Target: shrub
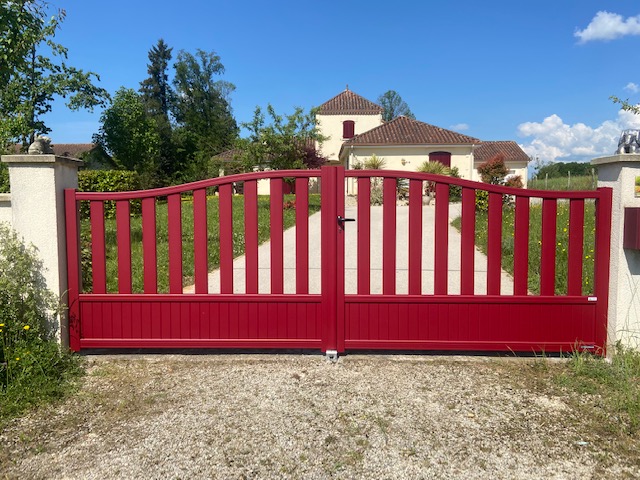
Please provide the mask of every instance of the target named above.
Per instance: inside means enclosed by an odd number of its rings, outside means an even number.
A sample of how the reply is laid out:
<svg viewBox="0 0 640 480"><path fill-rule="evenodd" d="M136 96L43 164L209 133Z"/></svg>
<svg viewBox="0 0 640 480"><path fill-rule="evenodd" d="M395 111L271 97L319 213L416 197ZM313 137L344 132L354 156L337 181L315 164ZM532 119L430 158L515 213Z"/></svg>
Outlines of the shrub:
<svg viewBox="0 0 640 480"><path fill-rule="evenodd" d="M488 212L489 196L489 192L485 190L476 190L475 195L475 207L476 211L481 212Z"/></svg>
<svg viewBox="0 0 640 480"><path fill-rule="evenodd" d="M0 193L10 193L9 177L8 168L6 164L0 162Z"/></svg>
<svg viewBox="0 0 640 480"><path fill-rule="evenodd" d="M504 154L498 154L478 166L478 171L483 182L493 184L503 184L504 178L508 173L504 160Z"/></svg>
<svg viewBox="0 0 640 480"><path fill-rule="evenodd" d="M77 359L61 349L55 338L54 318L59 309L57 300L53 293L46 289L42 263L38 258L35 247L25 245L8 225L0 223L0 314L0 418L13 416L31 405L62 396L67 389L69 380L81 371Z"/></svg>
<svg viewBox="0 0 640 480"><path fill-rule="evenodd" d="M524 188L524 185L521 176L517 175L518 176L512 176L508 178L505 182L505 185L509 187L518 188Z"/></svg>
<svg viewBox="0 0 640 480"><path fill-rule="evenodd" d="M79 172L78 177L78 190L84 192L113 192L139 190L140 186L140 180L138 175L135 171L119 170L84 170ZM104 209L106 218L115 218L115 202L105 202ZM80 214L83 219L89 217L89 206L88 202L81 202ZM131 203L131 209L132 213L139 213L141 210L140 201L135 201Z"/></svg>
<svg viewBox="0 0 640 480"><path fill-rule="evenodd" d="M367 169L373 169L377 170L380 169L384 169L386 165L386 161L385 159L374 154L369 159L365 160L364 164L364 168Z"/></svg>

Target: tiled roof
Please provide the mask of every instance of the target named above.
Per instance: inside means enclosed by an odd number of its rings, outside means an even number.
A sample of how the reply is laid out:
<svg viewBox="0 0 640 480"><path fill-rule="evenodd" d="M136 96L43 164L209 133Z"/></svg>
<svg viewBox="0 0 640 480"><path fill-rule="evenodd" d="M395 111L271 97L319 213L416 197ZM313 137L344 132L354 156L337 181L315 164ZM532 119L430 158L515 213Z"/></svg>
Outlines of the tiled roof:
<svg viewBox="0 0 640 480"><path fill-rule="evenodd" d="M479 144L481 140L438 127L406 117L400 116L389 122L358 135L344 143L344 145L456 145Z"/></svg>
<svg viewBox="0 0 640 480"><path fill-rule="evenodd" d="M364 115L368 114L373 115L382 114L384 108L347 89L318 107L318 113L324 115Z"/></svg>
<svg viewBox="0 0 640 480"><path fill-rule="evenodd" d="M483 163L498 154L502 153L505 157L505 161L512 162L522 162L526 163L530 160L528 156L515 141L485 141L474 149L474 161L477 163Z"/></svg>

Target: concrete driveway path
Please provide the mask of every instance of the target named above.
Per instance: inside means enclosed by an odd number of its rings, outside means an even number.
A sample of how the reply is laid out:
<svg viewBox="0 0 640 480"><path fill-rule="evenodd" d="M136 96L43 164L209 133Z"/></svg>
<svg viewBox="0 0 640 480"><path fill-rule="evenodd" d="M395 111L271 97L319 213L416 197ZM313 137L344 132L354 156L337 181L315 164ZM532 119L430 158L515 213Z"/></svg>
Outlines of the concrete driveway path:
<svg viewBox="0 0 640 480"><path fill-rule="evenodd" d="M434 286L434 248L433 233L435 229L435 208L433 204L423 207L423 233L422 272L423 294L433 294ZM398 206L397 211L396 268L396 290L398 294L406 294L408 290L408 206ZM357 293L357 208L353 205L345 208L345 216L356 220L345 224L345 293L351 294ZM382 206L371 206L371 294L382 294ZM309 216L309 293L319 294L321 290L321 212ZM449 224L449 247L448 256L449 266L448 289L450 294L460 294L460 260L461 234ZM284 293L295 293L296 278L295 263L296 259L295 236L295 226L284 232ZM259 269L259 293L270 293L270 242L265 242L258 249ZM487 257L476 249L475 260L475 294L486 294ZM245 256L234 259L234 293L245 293ZM209 293L220 293L220 277L219 270L214 270L209 275ZM501 277L501 293L510 296L513 292L513 283L511 277L503 271ZM449 222L460 215L460 204L450 204ZM185 293L193 293L194 286L185 287Z"/></svg>

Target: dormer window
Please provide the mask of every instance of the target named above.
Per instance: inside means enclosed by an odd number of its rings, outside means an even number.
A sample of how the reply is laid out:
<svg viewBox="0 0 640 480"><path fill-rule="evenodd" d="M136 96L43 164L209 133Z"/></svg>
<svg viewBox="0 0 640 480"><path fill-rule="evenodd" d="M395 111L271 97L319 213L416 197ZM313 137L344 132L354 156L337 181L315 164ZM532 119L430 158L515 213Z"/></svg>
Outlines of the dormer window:
<svg viewBox="0 0 640 480"><path fill-rule="evenodd" d="M349 139L354 137L355 135L355 122L351 120L347 120L343 122L343 138L345 139Z"/></svg>

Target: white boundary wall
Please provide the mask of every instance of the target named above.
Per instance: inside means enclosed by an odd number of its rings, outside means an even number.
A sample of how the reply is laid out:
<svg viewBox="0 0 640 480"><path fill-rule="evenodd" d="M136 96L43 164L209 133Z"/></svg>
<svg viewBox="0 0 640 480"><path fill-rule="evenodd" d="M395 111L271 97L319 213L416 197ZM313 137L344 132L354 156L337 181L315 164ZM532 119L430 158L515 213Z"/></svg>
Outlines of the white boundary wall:
<svg viewBox="0 0 640 480"><path fill-rule="evenodd" d="M12 224L11 201L11 195L6 193L0 193L0 222L4 222Z"/></svg>
<svg viewBox="0 0 640 480"><path fill-rule="evenodd" d="M67 277L66 264L66 243L64 197L64 188L77 188L78 184L77 170L84 163L79 160L45 154L43 155L14 155L2 156L1 161L8 164L11 194L2 203L3 196L0 200L0 219L8 218L7 211L11 212L11 225L24 240L37 248L46 270L44 275L48 288L60 297L61 303L66 304ZM66 328L66 317L64 314L59 320L58 336L65 346L68 340Z"/></svg>

